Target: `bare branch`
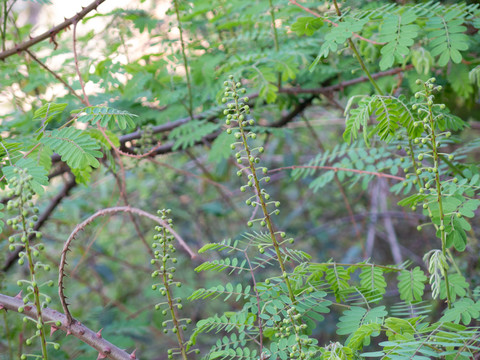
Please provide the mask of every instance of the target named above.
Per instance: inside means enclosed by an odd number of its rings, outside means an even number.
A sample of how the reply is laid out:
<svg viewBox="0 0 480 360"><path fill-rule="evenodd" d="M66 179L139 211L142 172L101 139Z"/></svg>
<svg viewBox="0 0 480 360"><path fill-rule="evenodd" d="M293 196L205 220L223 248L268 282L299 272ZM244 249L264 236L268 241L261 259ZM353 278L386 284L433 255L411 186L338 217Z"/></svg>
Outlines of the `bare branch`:
<svg viewBox="0 0 480 360"><path fill-rule="evenodd" d="M196 255L190 248L177 232L173 230L167 222L158 217L140 209L127 206L120 206L100 210L78 225L75 228L65 243L61 255L59 270L59 277L58 281L60 301L65 314L68 320L68 324L73 324L74 320L68 308L64 291L64 286L65 269L68 251L70 250L70 246L76 235L81 231L89 224L97 218L102 216L119 213L120 212L131 213L146 217L156 222L167 229L177 240L182 248L189 254L193 260L196 256Z"/></svg>
<svg viewBox="0 0 480 360"><path fill-rule="evenodd" d="M50 308L42 309L42 315L45 321L51 324L51 333L57 330L61 330L67 333L67 335L72 335L96 350L106 358L116 360L132 360L137 359L134 353L130 354L114 345L102 337L100 332L95 332L78 322L74 324L68 324L68 318L63 314ZM37 311L35 306L25 305L23 301L20 297L11 297L0 293L0 308L17 312L19 308L23 308L23 314L32 319L37 319Z"/></svg>
<svg viewBox="0 0 480 360"><path fill-rule="evenodd" d="M17 45L13 48L0 52L0 60L3 60L8 57L21 52L42 41L48 38L54 39L55 36L61 31L67 28L71 25L85 17L90 11L94 10L102 3L107 0L95 0L90 4L79 12L74 16L66 20L60 24L54 27L40 35L30 39L29 40Z"/></svg>

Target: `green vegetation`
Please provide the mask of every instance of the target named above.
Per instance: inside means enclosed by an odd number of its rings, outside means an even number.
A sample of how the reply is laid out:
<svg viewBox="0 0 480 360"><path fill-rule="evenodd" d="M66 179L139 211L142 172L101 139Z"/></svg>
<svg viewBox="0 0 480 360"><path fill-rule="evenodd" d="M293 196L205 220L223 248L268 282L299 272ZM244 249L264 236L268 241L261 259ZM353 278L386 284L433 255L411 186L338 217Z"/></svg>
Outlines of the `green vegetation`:
<svg viewBox="0 0 480 360"><path fill-rule="evenodd" d="M132 1L125 10L106 0L96 0L40 35L35 24L26 23L16 0L2 0L0 30L2 83L0 117L0 359L208 359L275 360L299 359L340 360L367 359L477 359L480 353L480 298L479 245L480 169L479 164L480 4L432 1L376 1L214 0ZM50 1L28 1L25 8L55 10Z"/></svg>

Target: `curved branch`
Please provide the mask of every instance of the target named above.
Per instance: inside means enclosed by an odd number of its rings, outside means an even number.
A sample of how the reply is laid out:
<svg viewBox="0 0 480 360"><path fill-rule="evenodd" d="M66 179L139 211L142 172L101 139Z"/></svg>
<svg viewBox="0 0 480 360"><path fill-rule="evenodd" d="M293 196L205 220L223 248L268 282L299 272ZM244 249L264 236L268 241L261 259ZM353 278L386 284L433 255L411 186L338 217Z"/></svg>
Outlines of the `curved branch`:
<svg viewBox="0 0 480 360"><path fill-rule="evenodd" d="M63 314L50 308L46 308L42 310L42 316L46 322L51 323L51 334L57 330L62 330L68 335L72 335L99 352L99 358L106 358L116 360L132 360L137 359L134 351L131 355L114 345L102 337L101 331L95 332L78 322L74 324L68 324L68 318ZM21 297L11 297L0 293L0 309L10 310L17 312L19 308L23 308L23 314L32 319L37 319L37 309L33 306L25 305ZM59 322L61 326L56 326Z"/></svg>
<svg viewBox="0 0 480 360"><path fill-rule="evenodd" d="M146 217L156 222L167 229L177 240L187 253L188 253L193 260L197 256L190 248L177 232L175 232L167 222L158 217L140 209L127 206L120 206L100 210L81 223L77 225L65 243L62 250L59 268L59 277L58 281L59 291L59 295L63 310L68 321L68 325L75 323L75 322L68 308L64 291L64 285L65 269L68 251L70 250L70 246L76 235L95 219L99 217L120 212L131 213Z"/></svg>
<svg viewBox="0 0 480 360"><path fill-rule="evenodd" d="M90 11L94 10L102 3L107 0L95 0L90 4L75 15L56 26L45 32L40 35L30 39L29 40L17 45L13 48L0 52L0 60L3 60L8 57L21 52L42 41L48 38L54 38L59 32L67 28L71 25L77 22L87 15Z"/></svg>

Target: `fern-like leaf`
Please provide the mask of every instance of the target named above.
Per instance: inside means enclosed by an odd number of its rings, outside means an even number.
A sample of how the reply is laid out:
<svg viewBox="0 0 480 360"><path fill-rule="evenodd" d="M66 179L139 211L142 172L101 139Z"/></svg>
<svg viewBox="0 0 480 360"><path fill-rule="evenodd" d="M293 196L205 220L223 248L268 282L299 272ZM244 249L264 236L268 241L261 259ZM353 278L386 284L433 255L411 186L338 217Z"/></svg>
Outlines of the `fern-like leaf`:
<svg viewBox="0 0 480 360"><path fill-rule="evenodd" d="M129 112L107 107L103 106L92 106L77 110L71 112L73 113L85 113L79 116L77 120L83 122L88 122L92 124L97 124L99 121L100 126L108 128L110 130L114 130L117 124L122 131L128 127L133 129L136 125L133 119L136 115Z"/></svg>
<svg viewBox="0 0 480 360"><path fill-rule="evenodd" d="M398 277L398 287L400 294L400 298L405 301L409 302L416 301L420 301L423 295L425 286L425 282L427 278L423 271L418 267L413 268L415 269L409 270L405 270L401 271Z"/></svg>
<svg viewBox="0 0 480 360"><path fill-rule="evenodd" d="M68 127L62 129L46 132L41 142L50 148L61 156L62 160L66 162L71 168L82 169L88 166L91 166L95 168L99 166L98 158L103 157L103 154L99 151L100 145L87 134L80 130L73 127Z"/></svg>
<svg viewBox="0 0 480 360"><path fill-rule="evenodd" d="M410 48L413 44L418 33L419 27L413 23L417 18L416 12L408 10L401 14L394 14L386 16L382 25L380 33L380 41L388 43L381 49L382 58L380 62L380 67L382 71L390 67L394 64L395 59L399 62L403 62L410 52Z"/></svg>
<svg viewBox="0 0 480 360"><path fill-rule="evenodd" d="M172 130L169 135L169 139L173 139L175 142L173 146L173 150L181 149L185 149L192 146L199 141L204 137L210 134L219 129L220 125L215 123L209 122L194 121L190 121Z"/></svg>
<svg viewBox="0 0 480 360"><path fill-rule="evenodd" d="M440 56L438 60L439 66L444 66L448 63L450 59L455 63L459 64L462 60L462 56L460 52L467 50L469 46L468 44L469 40L467 35L464 34L466 27L462 25L464 22L464 12L454 9L445 14L441 13L437 13L437 16L430 18L426 25L426 29L429 33L431 51L431 55L435 57Z"/></svg>

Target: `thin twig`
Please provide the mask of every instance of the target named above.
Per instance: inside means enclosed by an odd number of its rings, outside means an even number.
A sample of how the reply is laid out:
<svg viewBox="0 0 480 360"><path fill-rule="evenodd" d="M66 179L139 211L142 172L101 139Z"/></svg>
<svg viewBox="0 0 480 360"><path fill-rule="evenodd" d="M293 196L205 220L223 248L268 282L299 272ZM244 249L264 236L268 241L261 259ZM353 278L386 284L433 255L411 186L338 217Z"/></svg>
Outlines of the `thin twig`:
<svg viewBox="0 0 480 360"><path fill-rule="evenodd" d="M55 72L51 69L44 63L35 56L30 50L26 49L25 50L25 51L30 57L51 74L67 88L70 92L70 93L76 97L83 103L83 100L80 95L78 95L72 87Z"/></svg>
<svg viewBox="0 0 480 360"><path fill-rule="evenodd" d="M48 38L54 39L55 36L61 31L67 28L71 25L77 22L86 16L90 11L94 10L102 3L107 0L96 0L84 8L74 16L66 20L60 24L56 26L36 37L29 39L29 40L17 45L13 48L0 52L0 60L3 60L8 57L21 52L42 41Z"/></svg>
<svg viewBox="0 0 480 360"><path fill-rule="evenodd" d="M85 90L85 86L83 80L79 67L78 57L76 49L76 30L78 21L76 21L72 24L74 25L73 30L73 50L75 67L78 77L83 95L83 100L82 102L87 106L91 106L87 95Z"/></svg>
<svg viewBox="0 0 480 360"><path fill-rule="evenodd" d="M332 170L336 172L340 171L351 172L368 175L373 175L377 177L384 178L389 178L404 182L405 178L383 173L369 171L354 169L343 168L339 167L325 166L299 166L293 165L295 166L282 167L274 169L269 170L269 172L275 172L292 169L298 169L307 168L321 170Z"/></svg>

